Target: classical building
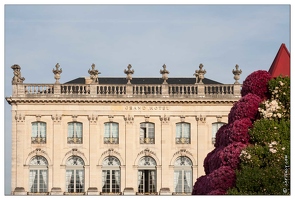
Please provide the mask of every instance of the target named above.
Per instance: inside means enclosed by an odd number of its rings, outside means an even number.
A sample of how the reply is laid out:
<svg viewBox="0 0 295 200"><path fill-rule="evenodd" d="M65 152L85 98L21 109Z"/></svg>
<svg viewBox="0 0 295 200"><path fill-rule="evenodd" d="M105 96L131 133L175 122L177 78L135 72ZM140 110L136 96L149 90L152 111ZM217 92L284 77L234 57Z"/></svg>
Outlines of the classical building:
<svg viewBox="0 0 295 200"><path fill-rule="evenodd" d="M96 69L94 63L88 71L90 76L73 80L63 84L59 82L62 70L58 63L53 71L56 82L52 84L25 83L21 73L19 65L13 65L12 96L5 99L11 105L12 113L12 194L17 195L174 195L191 194L193 184L199 176L204 175L203 162L207 154L214 148L215 134L220 126L228 122L228 113L235 102L239 100L241 85L238 81L241 71L237 65L233 71L235 82L231 84L222 84L203 77L206 72L201 63L193 78L168 78L169 73L165 64L160 72L163 78L132 78L134 71L130 64L124 71L127 77L119 78L97 77L101 73Z"/></svg>

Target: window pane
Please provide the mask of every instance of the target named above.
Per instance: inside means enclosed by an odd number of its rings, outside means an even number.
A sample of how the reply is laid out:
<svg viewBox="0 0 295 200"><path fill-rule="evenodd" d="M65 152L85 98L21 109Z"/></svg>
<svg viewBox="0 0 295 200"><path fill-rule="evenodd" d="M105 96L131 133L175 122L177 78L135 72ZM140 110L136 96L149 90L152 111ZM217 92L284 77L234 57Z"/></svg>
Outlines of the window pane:
<svg viewBox="0 0 295 200"><path fill-rule="evenodd" d="M182 137L181 130L181 124L179 123L177 124L176 125L176 138L181 138Z"/></svg>
<svg viewBox="0 0 295 200"><path fill-rule="evenodd" d="M104 137L109 138L110 136L110 123L105 123L105 130Z"/></svg>
<svg viewBox="0 0 295 200"><path fill-rule="evenodd" d="M82 138L82 134L83 132L82 127L82 123L75 123L76 127L76 137L81 138Z"/></svg>
<svg viewBox="0 0 295 200"><path fill-rule="evenodd" d="M37 137L38 127L38 123L32 123L32 136L30 137Z"/></svg>
<svg viewBox="0 0 295 200"><path fill-rule="evenodd" d="M74 137L74 124L72 123L68 123L68 137Z"/></svg>
<svg viewBox="0 0 295 200"><path fill-rule="evenodd" d="M183 179L184 183L184 192L188 193L192 192L192 172L190 171L184 171L184 181Z"/></svg>
<svg viewBox="0 0 295 200"><path fill-rule="evenodd" d="M110 170L103 170L102 177L102 192L110 192Z"/></svg>
<svg viewBox="0 0 295 200"><path fill-rule="evenodd" d="M116 192L116 193L120 192L120 171L118 170L112 170L112 192Z"/></svg>
<svg viewBox="0 0 295 200"><path fill-rule="evenodd" d="M39 124L40 126L40 137L41 137L45 138L46 136L46 123L41 123Z"/></svg>
<svg viewBox="0 0 295 200"><path fill-rule="evenodd" d="M66 170L66 191L69 192L74 192L74 187L75 189L74 184L74 170Z"/></svg>
<svg viewBox="0 0 295 200"><path fill-rule="evenodd" d="M182 171L175 171L174 174L174 182L175 192L182 192Z"/></svg>
<svg viewBox="0 0 295 200"><path fill-rule="evenodd" d="M84 192L84 170L76 170L76 192L81 193L79 192Z"/></svg>
<svg viewBox="0 0 295 200"><path fill-rule="evenodd" d="M47 192L47 170L39 170L39 192Z"/></svg>
<svg viewBox="0 0 295 200"><path fill-rule="evenodd" d="M150 123L148 125L148 137L150 138L154 138L155 137L154 134L155 129L154 128L154 124Z"/></svg>
<svg viewBox="0 0 295 200"><path fill-rule="evenodd" d="M183 125L183 133L182 137L186 138L190 138L190 124L186 123L181 124Z"/></svg>
<svg viewBox="0 0 295 200"><path fill-rule="evenodd" d="M112 123L112 137L118 138L119 134L119 127L117 123Z"/></svg>
<svg viewBox="0 0 295 200"><path fill-rule="evenodd" d="M37 172L39 171L35 170L30 170L29 176L30 192L38 192L38 187L37 189L38 183L38 174Z"/></svg>

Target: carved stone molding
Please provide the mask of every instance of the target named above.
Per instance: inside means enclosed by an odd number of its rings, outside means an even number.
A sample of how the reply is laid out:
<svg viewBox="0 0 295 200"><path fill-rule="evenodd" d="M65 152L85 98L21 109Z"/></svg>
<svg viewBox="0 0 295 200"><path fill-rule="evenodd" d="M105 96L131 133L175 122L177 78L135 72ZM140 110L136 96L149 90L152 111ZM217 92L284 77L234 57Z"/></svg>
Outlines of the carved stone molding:
<svg viewBox="0 0 295 200"><path fill-rule="evenodd" d="M145 149L138 153L138 157L139 156L143 154L145 156L151 156L152 155L156 156L156 153L152 151L148 148Z"/></svg>
<svg viewBox="0 0 295 200"><path fill-rule="evenodd" d="M44 155L48 156L46 152L40 148L36 148L36 149L29 153L28 156L31 157L33 155L38 155L36 156Z"/></svg>
<svg viewBox="0 0 295 200"><path fill-rule="evenodd" d="M72 119L75 123L77 120L77 115L72 115Z"/></svg>
<svg viewBox="0 0 295 200"><path fill-rule="evenodd" d="M180 116L180 120L181 122L185 122L185 116L181 115L183 116Z"/></svg>
<svg viewBox="0 0 295 200"><path fill-rule="evenodd" d="M83 153L76 148L71 149L73 150L68 151L65 155L65 157L69 156L70 155L76 156L79 155L77 156L82 155L84 156L84 153Z"/></svg>
<svg viewBox="0 0 295 200"><path fill-rule="evenodd" d="M109 118L109 122L113 122L114 115L113 117L113 115L109 115L108 118Z"/></svg>
<svg viewBox="0 0 295 200"><path fill-rule="evenodd" d="M91 124L96 124L98 119L98 116L97 115L93 115L92 113L91 117L89 114L88 119L90 123Z"/></svg>
<svg viewBox="0 0 295 200"><path fill-rule="evenodd" d="M20 114L16 114L15 117L16 121L19 122L25 122L25 116Z"/></svg>
<svg viewBox="0 0 295 200"><path fill-rule="evenodd" d="M196 121L199 121L203 123L206 123L206 116L198 115L200 116L196 116Z"/></svg>
<svg viewBox="0 0 295 200"><path fill-rule="evenodd" d="M216 118L217 118L217 122L221 122L222 118L222 116L221 115L217 115Z"/></svg>
<svg viewBox="0 0 295 200"><path fill-rule="evenodd" d="M170 116L164 115L165 116L160 116L160 121L164 124L169 124L170 120Z"/></svg>
<svg viewBox="0 0 295 200"><path fill-rule="evenodd" d="M127 115L129 116L125 116L124 119L125 120L127 124L133 124L134 120L134 117L131 115Z"/></svg>
<svg viewBox="0 0 295 200"><path fill-rule="evenodd" d="M120 153L116 151L112 148L108 149L108 150L103 152L102 155L102 156L109 155L107 156L112 156L116 155L120 156Z"/></svg>
<svg viewBox="0 0 295 200"><path fill-rule="evenodd" d="M41 119L41 115L36 115L36 121L40 121Z"/></svg>
<svg viewBox="0 0 295 200"><path fill-rule="evenodd" d="M53 114L51 117L54 123L60 123L62 118L62 116L57 114L54 116Z"/></svg>
<svg viewBox="0 0 295 200"><path fill-rule="evenodd" d="M149 115L145 115L145 122L149 122L150 116Z"/></svg>
<svg viewBox="0 0 295 200"><path fill-rule="evenodd" d="M187 156L188 155L193 156L193 154L187 150L185 149L180 149L180 150L174 153L173 157L178 155L181 156Z"/></svg>

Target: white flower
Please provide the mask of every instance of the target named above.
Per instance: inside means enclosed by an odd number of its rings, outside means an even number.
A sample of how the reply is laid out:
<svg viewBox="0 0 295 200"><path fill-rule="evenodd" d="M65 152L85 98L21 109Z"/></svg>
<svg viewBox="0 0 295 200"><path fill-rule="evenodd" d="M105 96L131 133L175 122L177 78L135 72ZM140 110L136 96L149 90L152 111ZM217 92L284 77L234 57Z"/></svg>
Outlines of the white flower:
<svg viewBox="0 0 295 200"><path fill-rule="evenodd" d="M270 144L277 145L277 143L278 142L274 141Z"/></svg>
<svg viewBox="0 0 295 200"><path fill-rule="evenodd" d="M279 81L279 84L282 86L285 84L281 81Z"/></svg>
<svg viewBox="0 0 295 200"><path fill-rule="evenodd" d="M272 148L270 148L270 152L275 153L277 152L277 150Z"/></svg>
<svg viewBox="0 0 295 200"><path fill-rule="evenodd" d="M285 150L285 147L283 147L282 150Z"/></svg>
<svg viewBox="0 0 295 200"><path fill-rule="evenodd" d="M251 159L251 155L249 154L246 158L250 160Z"/></svg>
<svg viewBox="0 0 295 200"><path fill-rule="evenodd" d="M281 114L279 113L277 113L278 118L281 118Z"/></svg>

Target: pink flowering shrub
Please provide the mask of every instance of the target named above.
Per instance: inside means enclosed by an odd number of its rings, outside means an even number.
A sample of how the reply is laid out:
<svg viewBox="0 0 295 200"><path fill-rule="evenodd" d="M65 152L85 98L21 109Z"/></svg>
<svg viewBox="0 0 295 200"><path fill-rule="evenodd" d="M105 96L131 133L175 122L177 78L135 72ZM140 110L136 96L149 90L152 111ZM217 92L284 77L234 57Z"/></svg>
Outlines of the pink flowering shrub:
<svg viewBox="0 0 295 200"><path fill-rule="evenodd" d="M227 192L226 191L221 189L216 189L218 190L214 190L208 193L208 195L223 195Z"/></svg>
<svg viewBox="0 0 295 200"><path fill-rule="evenodd" d="M209 177L206 175L202 175L204 176L199 177L196 182L193 188L192 194L197 195L204 195L208 193L212 190L211 186L209 182Z"/></svg>
<svg viewBox="0 0 295 200"><path fill-rule="evenodd" d="M235 121L236 120L244 118L248 118L252 121L253 121L257 118L258 114L258 108L261 102L262 101L260 97L254 94L250 93L240 99L239 101L234 104L228 116L228 122L231 123Z"/></svg>
<svg viewBox="0 0 295 200"><path fill-rule="evenodd" d="M220 155L221 161L223 166L227 166L232 167L230 168L236 170L240 161L240 159L239 157L241 152L247 145L240 142L236 142L234 143L233 143L224 148L223 149L220 153Z"/></svg>
<svg viewBox="0 0 295 200"><path fill-rule="evenodd" d="M249 136L248 132L249 128L253 127L252 126L252 123L250 119L248 118L242 118L244 119L236 120L231 124L229 126L229 132L231 132L231 134L229 136L229 141L232 142L240 142L246 144L248 144L250 136Z"/></svg>
<svg viewBox="0 0 295 200"><path fill-rule="evenodd" d="M215 144L213 145L217 148L220 147L224 147L228 145L229 143L230 145L230 142L229 137L230 133L228 128L230 124L226 124L222 126L221 126L217 132L216 135Z"/></svg>
<svg viewBox="0 0 295 200"><path fill-rule="evenodd" d="M250 93L254 94L258 96L262 99L264 100L265 99L268 97L268 83L271 78L271 77L270 73L264 70L259 70L252 73L247 77L243 83L242 89L241 92L242 97L243 97Z"/></svg>
<svg viewBox="0 0 295 200"><path fill-rule="evenodd" d="M221 167L215 170L211 173L208 176L211 191L219 189L226 190L229 188L234 186L235 182L235 172L231 167L227 166L221 166Z"/></svg>
<svg viewBox="0 0 295 200"><path fill-rule="evenodd" d="M219 168L222 164L221 158L220 155L221 151L222 153L223 147L218 147L220 148L215 148L214 150L207 154L206 158L204 160L204 169L206 174L210 174L213 171Z"/></svg>

